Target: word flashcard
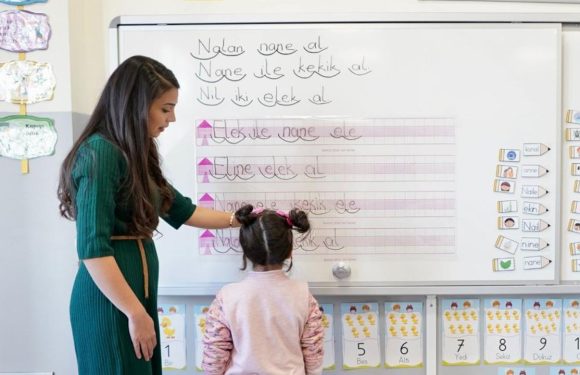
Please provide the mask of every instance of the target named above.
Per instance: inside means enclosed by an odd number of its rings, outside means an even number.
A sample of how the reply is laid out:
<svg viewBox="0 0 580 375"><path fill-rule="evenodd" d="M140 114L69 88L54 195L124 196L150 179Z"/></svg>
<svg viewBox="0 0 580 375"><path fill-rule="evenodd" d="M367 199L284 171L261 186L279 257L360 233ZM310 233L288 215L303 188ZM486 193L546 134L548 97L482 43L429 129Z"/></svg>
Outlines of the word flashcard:
<svg viewBox="0 0 580 375"><path fill-rule="evenodd" d="M522 165L521 170L521 177L526 178L534 178L541 177L545 175L550 171L544 167L540 165Z"/></svg>
<svg viewBox="0 0 580 375"><path fill-rule="evenodd" d="M446 366L471 365L479 364L480 360L479 307L479 299L456 300L450 299L444 299L442 302L442 364Z"/></svg>
<svg viewBox="0 0 580 375"><path fill-rule="evenodd" d="M177 369L181 370L186 369L186 365L185 312L185 305L158 305L158 312L160 336L160 341L162 364L162 369Z"/></svg>
<svg viewBox="0 0 580 375"><path fill-rule="evenodd" d="M341 306L341 315L343 338L343 369L350 369L375 368L380 367L380 351L378 331L378 320L379 316L377 303L343 303Z"/></svg>
<svg viewBox="0 0 580 375"><path fill-rule="evenodd" d="M423 313L423 304L420 302L395 302L395 303L385 303L386 331L386 345L385 366L391 368L402 368L421 367L423 364L423 339L422 335Z"/></svg>
<svg viewBox="0 0 580 375"><path fill-rule="evenodd" d="M563 333L564 337L563 342L563 362L570 364L580 364L580 295L576 298L563 300Z"/></svg>
<svg viewBox="0 0 580 375"><path fill-rule="evenodd" d="M522 210L524 214L536 215L540 215L544 214L549 211L544 205L538 202L523 202L523 208Z"/></svg>
<svg viewBox="0 0 580 375"><path fill-rule="evenodd" d="M522 299L504 299L498 298L484 300L485 321L484 340L484 360L486 364L507 364L518 363L522 358L522 334L521 329L522 303Z"/></svg>
<svg viewBox="0 0 580 375"><path fill-rule="evenodd" d="M523 146L523 155L526 156L541 156L551 150L547 145L540 143L525 143Z"/></svg>
<svg viewBox="0 0 580 375"><path fill-rule="evenodd" d="M320 309L322 313L322 323L324 330L324 349L323 370L332 370L336 368L335 359L334 346L335 342L334 337L333 304L320 304Z"/></svg>
<svg viewBox="0 0 580 375"><path fill-rule="evenodd" d="M548 247L549 243L541 238L537 237L524 237L522 238L521 239L521 247L520 247L522 251L539 251L544 249Z"/></svg>
<svg viewBox="0 0 580 375"><path fill-rule="evenodd" d="M195 334L195 363L197 371L203 371L202 366L201 368L203 357L203 338L206 332L206 315L209 310L209 306L205 305L194 305L193 310L194 314Z"/></svg>
<svg viewBox="0 0 580 375"><path fill-rule="evenodd" d="M540 186L536 185L523 185L521 191L521 197L524 198L539 198L544 196L549 193L546 189Z"/></svg>
<svg viewBox="0 0 580 375"><path fill-rule="evenodd" d="M524 306L525 331L524 340L524 361L530 364L551 364L558 363L561 359L561 313L562 301L559 299L524 299Z"/></svg>

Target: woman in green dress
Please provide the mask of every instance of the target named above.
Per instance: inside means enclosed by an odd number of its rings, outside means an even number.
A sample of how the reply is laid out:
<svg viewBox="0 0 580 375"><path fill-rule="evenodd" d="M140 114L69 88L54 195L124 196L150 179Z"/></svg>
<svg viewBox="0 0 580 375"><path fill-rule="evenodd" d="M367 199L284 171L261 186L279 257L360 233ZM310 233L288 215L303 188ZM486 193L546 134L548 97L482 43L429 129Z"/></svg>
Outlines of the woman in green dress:
<svg viewBox="0 0 580 375"><path fill-rule="evenodd" d="M175 120L174 108L177 103L179 85L173 73L159 62L143 56L133 56L122 63L110 77L84 131L62 164L58 193L61 215L76 221L78 257L81 261L72 292L70 310L72 330L80 375L138 375L161 374L161 357L157 316L158 259L152 238L160 217L176 229L183 224L210 229L238 226L233 214L197 207L168 183L161 170L155 138Z"/></svg>

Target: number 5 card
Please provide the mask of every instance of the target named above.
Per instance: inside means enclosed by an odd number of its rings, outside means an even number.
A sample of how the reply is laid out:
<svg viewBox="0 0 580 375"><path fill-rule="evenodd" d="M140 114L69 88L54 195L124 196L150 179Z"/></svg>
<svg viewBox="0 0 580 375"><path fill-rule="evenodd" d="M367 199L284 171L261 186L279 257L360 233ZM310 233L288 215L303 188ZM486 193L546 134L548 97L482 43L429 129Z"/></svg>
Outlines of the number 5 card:
<svg viewBox="0 0 580 375"><path fill-rule="evenodd" d="M343 369L380 368L380 355L378 329L378 318L379 316L377 303L343 303L341 306L341 315L343 338Z"/></svg>
<svg viewBox="0 0 580 375"><path fill-rule="evenodd" d="M448 366L472 365L479 364L480 360L479 315L479 299L444 299L442 302L442 324L443 328L442 343L442 364Z"/></svg>
<svg viewBox="0 0 580 375"><path fill-rule="evenodd" d="M484 334L484 358L485 364L508 364L519 363L522 358L522 335L521 331L522 299L509 299L493 298L484 300L484 311L485 315Z"/></svg>
<svg viewBox="0 0 580 375"><path fill-rule="evenodd" d="M404 368L419 367L423 366L423 342L422 338L423 310L423 304L420 302L396 302L385 304L386 330L386 349L385 363L386 367L395 368Z"/></svg>
<svg viewBox="0 0 580 375"><path fill-rule="evenodd" d="M525 299L524 304L525 335L524 338L524 360L530 364L551 364L558 363L561 359L561 321L562 301L559 299Z"/></svg>

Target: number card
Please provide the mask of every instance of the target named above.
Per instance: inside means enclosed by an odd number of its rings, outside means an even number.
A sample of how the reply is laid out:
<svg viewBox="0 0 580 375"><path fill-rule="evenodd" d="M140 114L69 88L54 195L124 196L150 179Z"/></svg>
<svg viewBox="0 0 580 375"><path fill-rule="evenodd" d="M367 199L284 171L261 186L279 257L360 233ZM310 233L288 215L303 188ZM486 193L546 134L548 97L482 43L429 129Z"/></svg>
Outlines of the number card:
<svg viewBox="0 0 580 375"><path fill-rule="evenodd" d="M160 343L163 369L186 369L185 311L185 305L159 305L158 312L160 335Z"/></svg>
<svg viewBox="0 0 580 375"><path fill-rule="evenodd" d="M524 299L525 323L524 350L524 361L531 364L551 364L559 362L561 358L561 315L562 301L559 299Z"/></svg>
<svg viewBox="0 0 580 375"><path fill-rule="evenodd" d="M209 305L195 305L193 309L194 313L195 335L195 363L197 371L203 371L201 366L203 358L203 338L205 334L206 330L206 315L209 310Z"/></svg>
<svg viewBox="0 0 580 375"><path fill-rule="evenodd" d="M343 368L348 369L375 368L380 367L380 354L378 334L378 303L343 303L341 306L341 315L343 338Z"/></svg>
<svg viewBox="0 0 580 375"><path fill-rule="evenodd" d="M479 299L474 299L462 300L444 299L442 302L442 323L443 327L442 344L442 365L472 365L479 364L480 360L479 317Z"/></svg>
<svg viewBox="0 0 580 375"><path fill-rule="evenodd" d="M386 333L386 345L385 366L391 368L400 368L423 367L423 338L422 334L423 316L423 304L420 302L395 302L393 303L385 303Z"/></svg>
<svg viewBox="0 0 580 375"><path fill-rule="evenodd" d="M564 338L563 359L565 363L572 364L580 364L580 297L573 299L563 299L563 323L564 331L563 329Z"/></svg>
<svg viewBox="0 0 580 375"><path fill-rule="evenodd" d="M485 322L484 327L484 360L485 364L509 364L518 363L522 358L522 336L521 331L522 299L505 299L497 298L495 299L484 299Z"/></svg>
<svg viewBox="0 0 580 375"><path fill-rule="evenodd" d="M507 368L499 368L498 371L498 375L535 375L536 373L535 368L527 367L511 367Z"/></svg>
<svg viewBox="0 0 580 375"><path fill-rule="evenodd" d="M322 313L322 324L324 328L324 349L323 370L334 370L336 367L335 363L334 342L334 333L333 310L333 304L321 304L320 309Z"/></svg>

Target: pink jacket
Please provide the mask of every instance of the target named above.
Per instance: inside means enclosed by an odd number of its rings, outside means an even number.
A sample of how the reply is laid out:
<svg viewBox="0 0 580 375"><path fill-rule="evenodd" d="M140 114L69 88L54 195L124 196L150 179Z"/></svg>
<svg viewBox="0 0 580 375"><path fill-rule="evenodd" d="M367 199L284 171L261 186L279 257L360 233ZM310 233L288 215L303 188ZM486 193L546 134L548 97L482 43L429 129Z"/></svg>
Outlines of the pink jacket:
<svg viewBox="0 0 580 375"><path fill-rule="evenodd" d="M208 375L236 375L249 374L272 375L316 375L322 373L324 333L321 321L322 316L317 303L308 290L307 283L290 280L283 271L252 272L241 282L227 285L218 293L207 314L202 367Z"/></svg>

